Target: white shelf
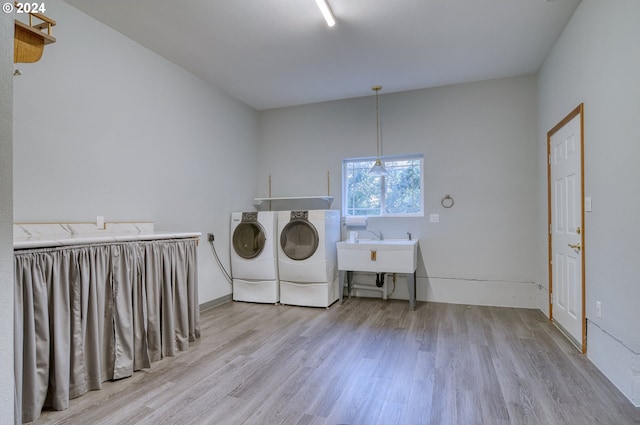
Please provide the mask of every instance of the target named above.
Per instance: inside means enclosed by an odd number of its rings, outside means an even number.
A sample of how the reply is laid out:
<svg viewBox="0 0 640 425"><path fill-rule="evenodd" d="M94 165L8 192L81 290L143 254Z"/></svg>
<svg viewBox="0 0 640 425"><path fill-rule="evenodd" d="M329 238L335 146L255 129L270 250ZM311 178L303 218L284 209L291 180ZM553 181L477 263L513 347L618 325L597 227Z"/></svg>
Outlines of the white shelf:
<svg viewBox="0 0 640 425"><path fill-rule="evenodd" d="M258 209L264 209L265 206L270 206L272 210L284 210L307 209L328 209L330 208L334 198L333 196L299 196L295 197L276 197L254 198L254 206Z"/></svg>

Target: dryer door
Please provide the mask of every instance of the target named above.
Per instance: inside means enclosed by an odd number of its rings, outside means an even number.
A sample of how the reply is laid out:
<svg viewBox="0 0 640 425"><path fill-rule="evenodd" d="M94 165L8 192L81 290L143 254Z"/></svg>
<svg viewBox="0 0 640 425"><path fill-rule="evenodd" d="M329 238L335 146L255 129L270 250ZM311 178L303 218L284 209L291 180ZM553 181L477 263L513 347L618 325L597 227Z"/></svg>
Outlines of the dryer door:
<svg viewBox="0 0 640 425"><path fill-rule="evenodd" d="M315 226L305 219L292 219L283 229L280 238L280 242L282 250L290 259L297 260L304 260L310 257L316 252L319 242L319 237Z"/></svg>
<svg viewBox="0 0 640 425"><path fill-rule="evenodd" d="M233 247L236 253L241 257L245 259L252 259L261 254L265 246L266 237L264 229L260 223L256 221L251 221L249 222L243 221L235 228L232 238Z"/></svg>

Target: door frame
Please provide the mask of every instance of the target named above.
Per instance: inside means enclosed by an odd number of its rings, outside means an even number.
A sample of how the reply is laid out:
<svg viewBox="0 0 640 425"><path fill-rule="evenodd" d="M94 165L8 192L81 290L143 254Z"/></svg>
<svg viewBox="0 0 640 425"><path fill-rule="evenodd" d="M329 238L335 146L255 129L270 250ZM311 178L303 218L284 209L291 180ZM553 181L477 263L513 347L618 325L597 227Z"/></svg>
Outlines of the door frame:
<svg viewBox="0 0 640 425"><path fill-rule="evenodd" d="M586 324L586 311L585 292L586 288L585 269L585 199L584 168L584 103L581 103L550 130L547 133L547 161L548 223L548 261L549 301L549 320L553 322L553 252L552 227L551 164L551 137L572 120L578 116L580 117L580 187L581 233L581 254L582 294L582 345L581 350L584 355L587 351Z"/></svg>

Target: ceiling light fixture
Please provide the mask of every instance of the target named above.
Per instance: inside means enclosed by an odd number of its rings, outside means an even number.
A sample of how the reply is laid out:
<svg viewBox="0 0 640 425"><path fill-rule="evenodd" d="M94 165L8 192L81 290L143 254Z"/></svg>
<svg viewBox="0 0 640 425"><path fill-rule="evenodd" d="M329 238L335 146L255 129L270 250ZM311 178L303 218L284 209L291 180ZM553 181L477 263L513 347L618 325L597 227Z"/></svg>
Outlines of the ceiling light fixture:
<svg viewBox="0 0 640 425"><path fill-rule="evenodd" d="M321 12L329 27L332 27L336 24L335 19L331 10L327 2L327 0L316 0L316 2Z"/></svg>
<svg viewBox="0 0 640 425"><path fill-rule="evenodd" d="M369 175L376 176L387 176L387 171L382 163L380 158L382 149L382 143L380 135L379 110L378 101L378 94L382 87L378 85L371 88L375 91L376 105L376 139L377 157L375 163L369 172Z"/></svg>

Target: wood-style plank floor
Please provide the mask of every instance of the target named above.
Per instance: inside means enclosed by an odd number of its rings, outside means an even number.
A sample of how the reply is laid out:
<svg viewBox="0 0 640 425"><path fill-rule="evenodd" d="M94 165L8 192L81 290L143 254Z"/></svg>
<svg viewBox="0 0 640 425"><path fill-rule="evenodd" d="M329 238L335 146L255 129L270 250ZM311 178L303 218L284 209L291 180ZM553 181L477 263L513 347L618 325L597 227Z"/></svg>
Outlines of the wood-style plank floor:
<svg viewBox="0 0 640 425"><path fill-rule="evenodd" d="M426 303L418 303L415 312L409 311L407 302L352 298L343 304L324 309L231 302L201 313L202 338L187 351L153 364L151 369L135 373L133 377L104 384L103 388L71 401L70 408L61 412L45 411L36 424L261 424L323 425L332 424L363 424L504 425L508 424L559 425L623 425L640 423L640 412L538 312L533 310Z"/></svg>

